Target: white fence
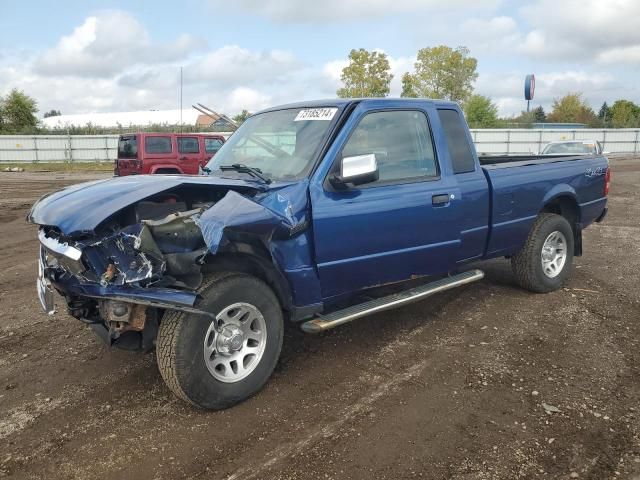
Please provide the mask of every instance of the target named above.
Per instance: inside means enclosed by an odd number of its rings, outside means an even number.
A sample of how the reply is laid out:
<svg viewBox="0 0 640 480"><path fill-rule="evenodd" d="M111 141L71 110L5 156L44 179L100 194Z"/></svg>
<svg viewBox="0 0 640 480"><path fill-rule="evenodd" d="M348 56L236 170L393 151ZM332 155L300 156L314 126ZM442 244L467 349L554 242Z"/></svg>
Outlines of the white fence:
<svg viewBox="0 0 640 480"><path fill-rule="evenodd" d="M523 154L540 152L548 142L560 140L596 140L601 143L605 152L614 153L640 153L640 129L471 129L472 135L478 153L489 154Z"/></svg>
<svg viewBox="0 0 640 480"><path fill-rule="evenodd" d="M0 139L0 162L85 162L112 161L117 157L118 135L58 135L12 136L2 135Z"/></svg>
<svg viewBox="0 0 640 480"><path fill-rule="evenodd" d="M605 151L612 153L640 153L640 129L577 129L573 130L559 129L471 129L472 134L478 153L491 154L515 154L538 153L549 141L560 140L599 140ZM118 135L22 135L20 136L0 136L0 162L86 162L113 161L117 156Z"/></svg>

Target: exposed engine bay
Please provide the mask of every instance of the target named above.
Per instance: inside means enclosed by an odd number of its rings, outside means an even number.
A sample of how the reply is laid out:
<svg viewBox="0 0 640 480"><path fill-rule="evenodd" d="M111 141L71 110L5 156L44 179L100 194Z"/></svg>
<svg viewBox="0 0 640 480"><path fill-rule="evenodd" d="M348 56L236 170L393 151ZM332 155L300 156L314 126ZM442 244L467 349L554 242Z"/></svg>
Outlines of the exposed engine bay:
<svg viewBox="0 0 640 480"><path fill-rule="evenodd" d="M256 188L227 188L217 185L183 184L132 203L109 216L91 231L62 232L56 225L43 225L40 230L42 279L65 297L70 315L90 324L107 343L125 348L151 350L164 309L174 309L207 315L196 308L197 290L203 279L203 265L220 251L234 250L239 242L259 244L268 247L272 237L290 238L304 229L307 221L298 222L293 218L291 203L278 193L265 193ZM37 203L30 215L30 220L37 220ZM257 195L262 202L254 201Z"/></svg>

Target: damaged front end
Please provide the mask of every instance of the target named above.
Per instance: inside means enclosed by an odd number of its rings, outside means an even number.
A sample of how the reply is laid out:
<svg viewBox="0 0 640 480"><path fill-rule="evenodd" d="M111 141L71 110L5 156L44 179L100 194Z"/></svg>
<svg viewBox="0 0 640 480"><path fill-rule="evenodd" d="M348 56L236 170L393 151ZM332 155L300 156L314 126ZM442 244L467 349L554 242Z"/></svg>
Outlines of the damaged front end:
<svg viewBox="0 0 640 480"><path fill-rule="evenodd" d="M195 220L202 212L202 208L168 214L161 219L146 219L103 237L88 237L72 242L64 241L55 229L43 227L38 234L41 244L40 258L41 272L40 285L49 284L65 297L70 315L94 326L95 331L109 344L131 349L151 350L157 332L159 311L166 309L179 310L209 315L193 307L197 297L195 291L202 282L201 267L208 250ZM45 300L42 305L50 312L53 308L50 300Z"/></svg>
<svg viewBox="0 0 640 480"><path fill-rule="evenodd" d="M149 350L153 348L159 324L164 310L178 310L213 318L213 314L197 309L197 290L203 279L203 267L215 254L239 249L238 244L259 244L270 255L276 255L271 244L273 240L290 239L306 229L306 184L290 185L286 193L257 188L248 182L228 185L205 184L201 178L145 196L137 193L131 204L118 203L116 212L96 211L96 218L86 215L73 191L65 195L55 194L40 201L32 209L29 220L40 225L40 275L38 281L38 294L45 310L53 311L51 288L64 296L70 315L88 324L110 345L137 350ZM114 180L114 186L128 185L127 197L133 196L132 180ZM74 218L63 214L65 205L69 206ZM81 190L83 198L90 194L92 189ZM140 179L143 189L148 187L148 180ZM98 184L103 191L105 184Z"/></svg>

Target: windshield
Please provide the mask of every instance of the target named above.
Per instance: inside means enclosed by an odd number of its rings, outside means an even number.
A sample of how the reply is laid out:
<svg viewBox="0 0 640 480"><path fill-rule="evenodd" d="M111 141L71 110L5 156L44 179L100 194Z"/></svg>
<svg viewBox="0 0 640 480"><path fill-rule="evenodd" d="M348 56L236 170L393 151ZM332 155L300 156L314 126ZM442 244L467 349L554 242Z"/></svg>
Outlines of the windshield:
<svg viewBox="0 0 640 480"><path fill-rule="evenodd" d="M568 142L564 143L550 144L544 149L543 154L560 154L567 153L584 154L595 153L594 144L588 144L581 142Z"/></svg>
<svg viewBox="0 0 640 480"><path fill-rule="evenodd" d="M220 149L206 166L212 171L221 171L221 166L242 165L257 169L270 179L279 180L293 180L305 175L311 167L315 155L336 116L338 108L298 108L274 111L256 115L247 119ZM225 170L225 175L230 173Z"/></svg>

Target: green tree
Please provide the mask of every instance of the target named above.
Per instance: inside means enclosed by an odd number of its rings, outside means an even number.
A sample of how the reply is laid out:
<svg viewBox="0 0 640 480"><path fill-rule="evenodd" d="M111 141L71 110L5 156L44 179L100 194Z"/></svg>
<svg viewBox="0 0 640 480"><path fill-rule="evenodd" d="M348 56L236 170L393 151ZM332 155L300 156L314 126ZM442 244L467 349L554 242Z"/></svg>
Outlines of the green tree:
<svg viewBox="0 0 640 480"><path fill-rule="evenodd" d="M490 98L485 96L476 94L469 97L464 105L465 116L470 128L496 128L499 124L497 106L492 102Z"/></svg>
<svg viewBox="0 0 640 480"><path fill-rule="evenodd" d="M416 77L408 72L405 72L402 77L402 88L401 97L416 98L418 97L418 83Z"/></svg>
<svg viewBox="0 0 640 480"><path fill-rule="evenodd" d="M533 128L533 123L537 122L536 117L535 111L521 111L520 115L514 118L515 123L516 123L518 128Z"/></svg>
<svg viewBox="0 0 640 480"><path fill-rule="evenodd" d="M571 123L582 123L595 127L598 123L594 110L583 100L581 92L572 92L559 99L555 99L552 106L553 110L547 117L548 122Z"/></svg>
<svg viewBox="0 0 640 480"><path fill-rule="evenodd" d="M37 109L37 102L23 92L17 89L13 89L6 97L0 99L0 127L3 133L11 134L22 133L31 133L37 126L38 121L36 117Z"/></svg>
<svg viewBox="0 0 640 480"><path fill-rule="evenodd" d="M390 91L390 84L393 77L390 71L390 66L386 53L374 51L370 52L365 49L351 49L349 56L349 65L342 70L341 80L344 86L337 91L337 95L342 98L357 97L384 97L388 95Z"/></svg>
<svg viewBox="0 0 640 480"><path fill-rule="evenodd" d="M547 121L547 116L542 106L539 106L532 110L535 122L539 123L543 123Z"/></svg>
<svg viewBox="0 0 640 480"><path fill-rule="evenodd" d="M601 107L598 114L598 117L603 127L607 127L611 125L611 116L612 118L611 110L606 101L605 101Z"/></svg>
<svg viewBox="0 0 640 480"><path fill-rule="evenodd" d="M445 99L463 103L473 94L473 83L477 78L477 60L471 56L468 48L461 46L454 49L444 45L435 47L425 48L418 50L414 73L406 73L403 77L403 89L402 96L411 97L419 97Z"/></svg>
<svg viewBox="0 0 640 480"><path fill-rule="evenodd" d="M634 103L628 100L616 100L610 109L611 119L611 125L615 128L631 128L640 126L640 107Z"/></svg>
<svg viewBox="0 0 640 480"><path fill-rule="evenodd" d="M233 117L232 118L232 119L239 127L251 114L248 110L244 109L242 111Z"/></svg>
<svg viewBox="0 0 640 480"><path fill-rule="evenodd" d="M57 116L61 116L61 114L60 110L57 110L53 109L49 111L44 113L44 118L54 117Z"/></svg>

